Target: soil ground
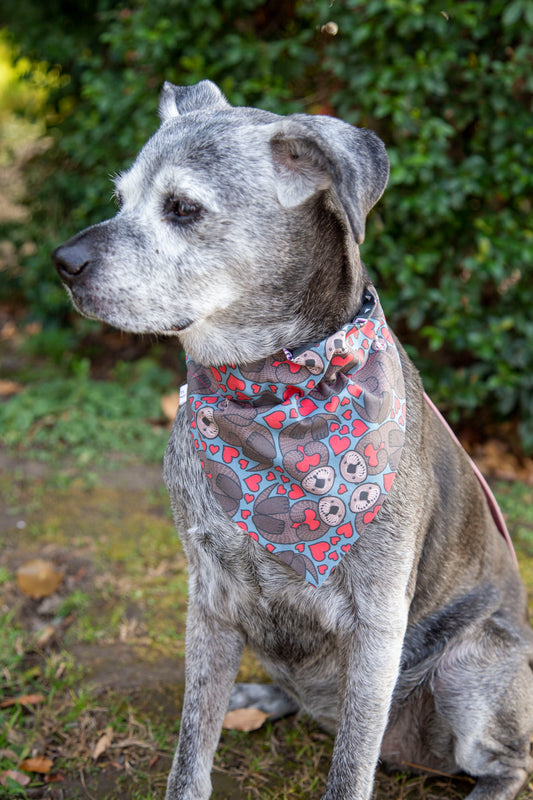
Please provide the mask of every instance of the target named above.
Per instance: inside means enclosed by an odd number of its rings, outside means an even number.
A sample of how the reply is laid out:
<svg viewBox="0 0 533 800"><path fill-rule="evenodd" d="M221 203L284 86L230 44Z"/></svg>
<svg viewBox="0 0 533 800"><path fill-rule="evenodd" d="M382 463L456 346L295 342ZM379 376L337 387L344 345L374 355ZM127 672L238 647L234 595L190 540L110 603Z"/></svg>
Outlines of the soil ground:
<svg viewBox="0 0 533 800"><path fill-rule="evenodd" d="M70 465L17 458L5 452L0 453L0 494L6 501L0 516L0 605L19 637L20 673L31 676L24 686L41 688L46 698L37 710L28 705L9 725L8 745L20 756L46 756L54 763L46 775L33 774L30 785L18 795L12 784L6 797L26 796L36 798L106 800L162 798L178 730L184 678L183 641L186 604L186 565L171 519L159 466L126 463L114 458L112 469L100 469L89 481ZM295 718L268 724L252 734L224 731L213 772L214 798L227 798L319 797L325 781L333 741L306 718ZM464 798L473 784L468 778L378 772L376 798ZM15 577L19 567L36 556L48 561L65 576L56 591L46 597L31 598L19 589ZM240 680L265 679L251 654L245 654ZM521 561L526 564L526 544L519 549ZM532 785L521 796L532 800Z"/></svg>

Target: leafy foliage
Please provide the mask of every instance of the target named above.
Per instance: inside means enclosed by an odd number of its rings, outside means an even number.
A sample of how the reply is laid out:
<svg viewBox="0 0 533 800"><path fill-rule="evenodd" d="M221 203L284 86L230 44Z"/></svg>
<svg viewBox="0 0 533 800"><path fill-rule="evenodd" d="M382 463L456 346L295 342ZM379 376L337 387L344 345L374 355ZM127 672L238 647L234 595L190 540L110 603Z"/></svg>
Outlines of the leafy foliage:
<svg viewBox="0 0 533 800"><path fill-rule="evenodd" d="M0 428L3 432L1 439L9 448L19 448L37 458L49 459L68 454L77 465L95 464L110 452L132 453L148 461L161 462L168 437L168 430L161 424L164 420L159 404L162 392L171 388L174 377L170 371L162 369L157 362L149 358L141 359L134 363L118 362L111 380L95 380L90 377L90 359L73 357L67 367L61 370L47 363L41 372L36 371L31 382L19 393L0 405ZM52 347L53 340L62 337L56 333L48 337Z"/></svg>
<svg viewBox="0 0 533 800"><path fill-rule="evenodd" d="M363 4L347 3L337 10L338 27L344 34L329 51L326 66L342 83L330 99L339 115L352 122L377 128L388 145L392 168L389 189L374 221L365 255L372 270L376 272L386 308L393 308L395 322L412 333L408 338L422 352L418 360L430 391L451 409L472 410L487 403L503 415L521 407L527 444L533 446L531 375L533 363L531 308L532 303L533 239L531 201L533 194L533 146L531 56L531 4L457 2L448 16L437 2L376 1Z"/></svg>
<svg viewBox="0 0 533 800"><path fill-rule="evenodd" d="M59 54L72 83L54 94L56 125L47 168L46 198L34 188L34 220L48 237L41 250L28 258L16 284L42 316L60 321L68 307L48 264L46 248L81 227L111 214L108 172L126 167L155 126L158 89L163 79L186 84L208 77L219 84L232 103L256 105L282 113L301 111L335 114L350 122L375 129L386 142L391 161L390 186L370 221L363 256L380 290L389 319L407 342L436 401L464 419L483 406L496 415L519 414L525 447L533 449L533 225L532 221L533 171L532 73L533 17L529 0L464 0L445 9L438 0L315 0L308 2L181 0L132 0L128 6L99 0L76 37L72 24L61 48L49 25L43 38L51 53ZM34 26L25 26L33 32L15 31L36 52L40 43ZM75 16L64 1L55 0L59 20ZM23 0L37 20L37 3Z"/></svg>

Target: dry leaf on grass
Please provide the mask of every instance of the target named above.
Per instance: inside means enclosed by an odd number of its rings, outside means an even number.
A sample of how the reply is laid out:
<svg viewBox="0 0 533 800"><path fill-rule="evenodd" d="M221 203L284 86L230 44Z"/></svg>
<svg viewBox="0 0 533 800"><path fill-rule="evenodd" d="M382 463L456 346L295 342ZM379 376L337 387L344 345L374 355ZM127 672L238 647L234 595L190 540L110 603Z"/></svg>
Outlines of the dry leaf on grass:
<svg viewBox="0 0 533 800"><path fill-rule="evenodd" d="M177 412L179 405L179 392L174 392L163 396L161 399L161 407L164 414L167 419L171 422L173 421Z"/></svg>
<svg viewBox="0 0 533 800"><path fill-rule="evenodd" d="M20 763L19 768L25 772L34 772L42 774L48 773L51 769L53 765L53 761L49 758L44 756L38 756L36 757L28 758Z"/></svg>
<svg viewBox="0 0 533 800"><path fill-rule="evenodd" d="M227 712L223 724L223 728L230 730L234 730L248 732L259 729L270 715L256 708L240 708Z"/></svg>
<svg viewBox="0 0 533 800"><path fill-rule="evenodd" d="M64 577L64 573L57 570L52 563L43 559L37 558L24 563L17 571L17 582L20 589L27 595L33 598L39 598L49 596L55 591L62 581Z"/></svg>
<svg viewBox="0 0 533 800"><path fill-rule="evenodd" d="M40 694L29 694L23 695L13 698L9 698L1 702L0 703L0 708L6 708L17 704L22 705L35 705L40 703L45 700L45 695L38 693Z"/></svg>
<svg viewBox="0 0 533 800"><path fill-rule="evenodd" d="M21 786L25 786L29 784L31 780L29 776L24 773L17 770L10 769L3 771L0 775L0 783L3 787L8 785L8 779L10 779L17 783Z"/></svg>
<svg viewBox="0 0 533 800"><path fill-rule="evenodd" d="M12 320L8 320L3 326L0 330L0 339L8 341L14 339L17 333L17 328L15 324Z"/></svg>
<svg viewBox="0 0 533 800"><path fill-rule="evenodd" d="M44 648L48 646L56 635L56 628L52 625L46 625L39 633L34 643L39 647Z"/></svg>
<svg viewBox="0 0 533 800"><path fill-rule="evenodd" d="M50 773L45 776L44 781L47 784L51 784L60 782L65 781L65 776L60 773Z"/></svg>
<svg viewBox="0 0 533 800"><path fill-rule="evenodd" d="M104 734L100 738L96 744L93 750L92 755L93 760L97 760L107 749L110 745L112 741L113 737L113 731L111 727L106 727Z"/></svg>
<svg viewBox="0 0 533 800"><path fill-rule="evenodd" d="M155 747L154 743L145 741L137 738L128 738L116 743L112 745L113 748L124 749L132 747L136 747L153 750Z"/></svg>
<svg viewBox="0 0 533 800"><path fill-rule="evenodd" d="M14 381L8 380L0 380L0 396L5 397L9 397L14 395L20 392L24 387L20 384Z"/></svg>

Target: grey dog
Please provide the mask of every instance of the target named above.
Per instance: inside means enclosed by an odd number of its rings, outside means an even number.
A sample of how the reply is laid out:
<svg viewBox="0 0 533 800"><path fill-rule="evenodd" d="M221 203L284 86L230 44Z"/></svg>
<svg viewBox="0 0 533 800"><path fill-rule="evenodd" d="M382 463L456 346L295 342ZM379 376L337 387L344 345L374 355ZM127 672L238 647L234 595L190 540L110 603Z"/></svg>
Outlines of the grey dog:
<svg viewBox="0 0 533 800"><path fill-rule="evenodd" d="M186 646L186 688L179 741L168 783L167 800L206 800L211 793L210 770L244 645L251 646L285 696L337 735L324 799L363 800L370 797L378 757L393 765L408 762L447 772L465 772L477 778L470 800L510 800L518 795L533 768L529 741L533 727L533 639L527 620L526 595L511 550L498 530L468 458L424 399L420 376L398 344L406 401L405 441L395 479L379 513L319 589L308 584L296 571L240 530L222 507L194 447L186 405L177 413L165 459L165 477L189 566L190 586ZM198 365L247 365L324 339L357 316L365 289L373 289L359 254L367 214L385 189L389 167L384 145L374 134L329 117L280 116L257 109L231 107L214 84L205 81L190 87L164 86L160 102L161 126L115 185L120 208L115 217L84 230L54 251L54 261L78 311L127 331L175 335ZM252 705L262 697L249 687L243 692Z"/></svg>

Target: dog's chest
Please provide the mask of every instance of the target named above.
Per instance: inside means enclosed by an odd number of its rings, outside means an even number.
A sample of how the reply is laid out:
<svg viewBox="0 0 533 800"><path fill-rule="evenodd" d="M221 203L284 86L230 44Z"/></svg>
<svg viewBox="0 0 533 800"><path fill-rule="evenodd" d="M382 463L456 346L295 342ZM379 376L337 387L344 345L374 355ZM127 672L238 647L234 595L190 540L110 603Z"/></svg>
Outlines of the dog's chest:
<svg viewBox="0 0 533 800"><path fill-rule="evenodd" d="M326 646L335 625L335 606L330 592L316 589L256 543L246 534L231 525L214 531L203 526L193 527L180 533L188 559L190 572L194 579L192 585L209 607L212 614L243 631L249 645L273 659L303 661L309 656L315 657L318 649ZM328 594L329 603L324 600Z"/></svg>
<svg viewBox="0 0 533 800"><path fill-rule="evenodd" d="M217 504L210 484L203 473L197 454L194 450L184 414L180 411L176 418L165 457L165 479L170 495L178 531L182 540L192 578L191 590L201 595L202 604L208 607L213 615L242 630L251 646L273 661L305 662L307 658L316 658L318 652L330 653L341 598L337 590L326 586L317 590L238 528Z"/></svg>

